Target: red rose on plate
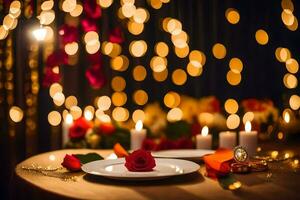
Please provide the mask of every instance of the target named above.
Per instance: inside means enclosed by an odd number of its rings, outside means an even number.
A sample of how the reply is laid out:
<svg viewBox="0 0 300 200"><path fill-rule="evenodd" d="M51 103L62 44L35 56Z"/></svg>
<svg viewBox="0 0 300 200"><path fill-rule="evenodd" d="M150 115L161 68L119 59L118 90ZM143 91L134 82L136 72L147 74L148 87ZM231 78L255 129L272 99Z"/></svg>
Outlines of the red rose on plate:
<svg viewBox="0 0 300 200"><path fill-rule="evenodd" d="M137 172L141 172L152 171L155 166L156 166L155 159L154 159L149 151L146 151L142 149L135 151L125 158L126 159L125 166L129 171Z"/></svg>
<svg viewBox="0 0 300 200"><path fill-rule="evenodd" d="M91 126L90 123L83 118L78 118L80 119L75 120L73 124L69 129L69 137L72 139L80 139L84 137L88 129L92 127Z"/></svg>
<svg viewBox="0 0 300 200"><path fill-rule="evenodd" d="M81 164L79 159L73 155L70 155L66 154L66 156L64 158L63 162L60 164L64 167L71 171L80 171L81 169Z"/></svg>

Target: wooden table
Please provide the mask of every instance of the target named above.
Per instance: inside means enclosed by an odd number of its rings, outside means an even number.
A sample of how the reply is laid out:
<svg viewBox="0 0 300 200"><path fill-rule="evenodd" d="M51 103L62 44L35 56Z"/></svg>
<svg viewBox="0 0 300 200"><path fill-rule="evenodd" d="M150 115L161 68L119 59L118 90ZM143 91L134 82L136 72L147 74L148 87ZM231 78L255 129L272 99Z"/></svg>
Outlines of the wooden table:
<svg viewBox="0 0 300 200"><path fill-rule="evenodd" d="M21 166L29 166L34 163L44 166L59 167L65 155L70 154L96 152L105 157L113 152L110 150L89 150L85 149L79 150L73 150L61 150L40 154L32 157L18 164L16 168L16 178L15 195L17 199L39 199L43 200L50 199L73 199L77 198L82 199L98 199L121 200L132 200L137 199L148 200L153 199L157 200L176 199L184 200L203 199L247 199L251 200L268 199L300 199L300 195L299 191L300 185L300 173L296 173L289 169L289 170L279 164L271 168L272 175L271 180L267 178L267 172L254 173L245 175L235 175L236 179L242 182L242 188L236 191L224 190L217 181L208 178L203 176L205 170L202 164L199 173L157 181L139 182L117 181L93 176L80 172L71 174L77 177L77 181L64 181L59 178L50 177L26 171Z"/></svg>

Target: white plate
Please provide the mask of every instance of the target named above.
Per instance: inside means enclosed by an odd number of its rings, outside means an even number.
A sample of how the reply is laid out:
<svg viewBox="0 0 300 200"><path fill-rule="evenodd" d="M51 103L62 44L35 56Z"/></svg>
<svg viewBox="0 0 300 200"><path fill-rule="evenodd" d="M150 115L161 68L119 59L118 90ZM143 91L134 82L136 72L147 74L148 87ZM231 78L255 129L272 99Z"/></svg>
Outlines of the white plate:
<svg viewBox="0 0 300 200"><path fill-rule="evenodd" d="M214 150L196 149L180 149L176 150L167 150L152 152L152 156L158 158L174 158L190 160L197 161L201 160L204 155L211 154L215 152Z"/></svg>
<svg viewBox="0 0 300 200"><path fill-rule="evenodd" d="M184 160L176 159L171 159L155 158L156 166L153 171L147 172L132 172L128 171L126 167L124 166L125 162L125 158L118 158L120 159L108 160L104 160L94 161L83 165L82 170L87 173L90 174L102 176L109 178L123 180L151 180L167 178L172 176L176 176L181 175L192 173L198 171L200 167L199 165L193 162Z"/></svg>

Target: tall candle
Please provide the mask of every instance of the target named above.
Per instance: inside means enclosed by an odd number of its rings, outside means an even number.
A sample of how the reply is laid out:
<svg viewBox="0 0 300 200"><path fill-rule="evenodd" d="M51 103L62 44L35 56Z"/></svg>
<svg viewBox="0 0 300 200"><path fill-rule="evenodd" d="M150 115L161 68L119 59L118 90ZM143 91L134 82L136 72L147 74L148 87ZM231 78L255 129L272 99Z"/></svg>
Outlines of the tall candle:
<svg viewBox="0 0 300 200"><path fill-rule="evenodd" d="M69 141L69 137L68 135L70 126L73 124L73 119L72 115L68 113L66 116L64 123L63 121L62 134L62 147L64 147L67 143Z"/></svg>
<svg viewBox="0 0 300 200"><path fill-rule="evenodd" d="M135 126L135 129L131 129L130 131L131 135L131 150L136 150L141 148L143 142L146 137L146 129L143 129L143 124L141 120L138 120Z"/></svg>
<svg viewBox="0 0 300 200"><path fill-rule="evenodd" d="M219 135L219 146L220 148L224 148L233 149L236 145L237 139L236 132L228 131L223 131L225 132L220 132Z"/></svg>
<svg viewBox="0 0 300 200"><path fill-rule="evenodd" d="M252 156L256 154L257 144L257 131L251 131L251 125L250 121L247 121L245 125L245 131L240 131L239 134L239 145L245 148L250 156Z"/></svg>
<svg viewBox="0 0 300 200"><path fill-rule="evenodd" d="M196 148L199 149L211 149L212 143L212 135L208 134L209 132L209 130L207 126L204 126L201 131L201 134L196 135Z"/></svg>

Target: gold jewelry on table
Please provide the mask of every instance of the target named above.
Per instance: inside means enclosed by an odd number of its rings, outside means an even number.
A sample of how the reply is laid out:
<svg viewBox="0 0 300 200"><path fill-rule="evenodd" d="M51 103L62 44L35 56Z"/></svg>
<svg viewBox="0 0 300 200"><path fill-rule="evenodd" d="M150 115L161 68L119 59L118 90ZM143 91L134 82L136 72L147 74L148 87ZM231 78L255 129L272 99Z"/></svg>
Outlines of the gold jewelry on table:
<svg viewBox="0 0 300 200"><path fill-rule="evenodd" d="M264 171L268 169L268 165L266 161L265 160L255 161L247 161L249 157L247 152L245 148L241 146L238 146L234 148L234 159L236 162L231 164L231 171L234 173L242 173L257 172Z"/></svg>
<svg viewBox="0 0 300 200"><path fill-rule="evenodd" d="M245 148L241 146L238 146L234 148L234 160L237 162L244 162L249 159L247 158L249 157L247 152Z"/></svg>
<svg viewBox="0 0 300 200"><path fill-rule="evenodd" d="M77 177L73 175L71 175L67 174L69 173L58 171L63 169L63 167L59 167L53 168L49 166L47 167L43 167L34 163L30 166L22 166L21 169L31 172L37 173L46 176L51 177L58 178L64 181L77 181Z"/></svg>

